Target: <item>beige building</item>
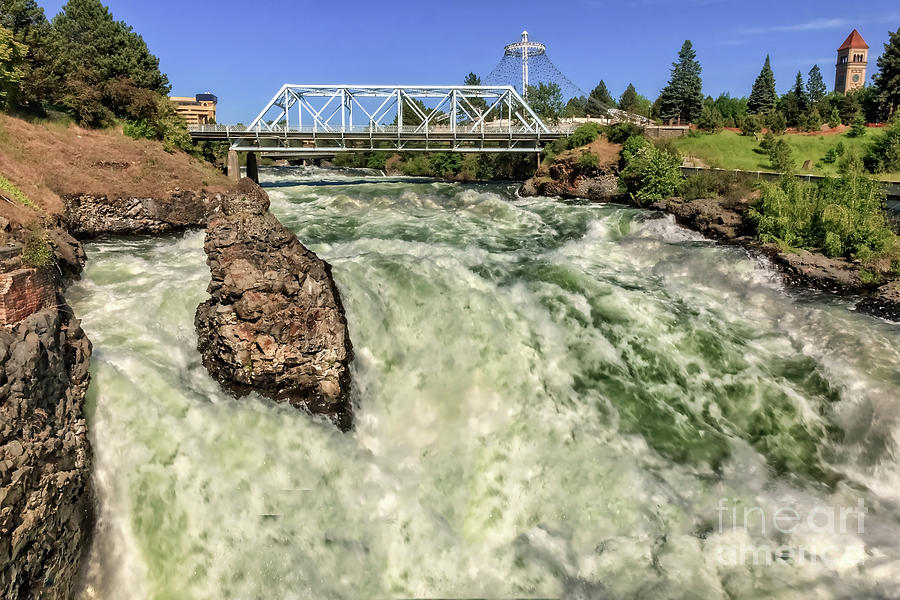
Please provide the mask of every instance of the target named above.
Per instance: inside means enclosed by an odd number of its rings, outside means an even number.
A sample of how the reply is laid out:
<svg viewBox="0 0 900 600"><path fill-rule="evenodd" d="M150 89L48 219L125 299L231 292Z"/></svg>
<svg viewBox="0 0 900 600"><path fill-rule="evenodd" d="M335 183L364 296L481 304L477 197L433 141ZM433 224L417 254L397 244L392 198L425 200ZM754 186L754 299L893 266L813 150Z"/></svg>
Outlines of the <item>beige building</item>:
<svg viewBox="0 0 900 600"><path fill-rule="evenodd" d="M216 123L216 113L217 97L208 92L191 97L178 97L172 96L168 98L175 106L177 113L183 116L189 125L212 124Z"/></svg>
<svg viewBox="0 0 900 600"><path fill-rule="evenodd" d="M845 93L864 87L866 80L867 58L869 47L855 28L839 49L836 70L835 84L834 89L838 92Z"/></svg>

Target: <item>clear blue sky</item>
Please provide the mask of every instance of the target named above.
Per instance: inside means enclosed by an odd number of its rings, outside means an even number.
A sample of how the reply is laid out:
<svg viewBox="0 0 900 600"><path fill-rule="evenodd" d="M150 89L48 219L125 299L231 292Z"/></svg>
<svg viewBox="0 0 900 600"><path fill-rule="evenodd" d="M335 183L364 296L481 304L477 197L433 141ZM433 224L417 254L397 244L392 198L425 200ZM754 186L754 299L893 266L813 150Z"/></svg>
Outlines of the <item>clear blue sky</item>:
<svg viewBox="0 0 900 600"><path fill-rule="evenodd" d="M516 40L525 28L534 40L547 44L549 58L575 83L588 92L602 78L617 97L631 81L642 95L654 99L668 79L670 66L685 38L692 40L703 68L704 93L716 96L725 90L735 96L747 95L767 53L771 54L779 92L790 87L798 69L805 73L818 62L829 87L833 84L836 49L855 26L871 47L869 76L889 34L900 26L900 4L897 0L839 1L835 0L738 2L722 0L523 0L519 1L455 0L448 2L392 0L378 2L303 0L106 0L113 14L141 33L171 81L173 94L188 95L208 90L219 96L219 122L249 122L283 83L412 84L459 84L470 70L485 77L501 59L504 45ZM59 11L65 0L38 0L50 18Z"/></svg>

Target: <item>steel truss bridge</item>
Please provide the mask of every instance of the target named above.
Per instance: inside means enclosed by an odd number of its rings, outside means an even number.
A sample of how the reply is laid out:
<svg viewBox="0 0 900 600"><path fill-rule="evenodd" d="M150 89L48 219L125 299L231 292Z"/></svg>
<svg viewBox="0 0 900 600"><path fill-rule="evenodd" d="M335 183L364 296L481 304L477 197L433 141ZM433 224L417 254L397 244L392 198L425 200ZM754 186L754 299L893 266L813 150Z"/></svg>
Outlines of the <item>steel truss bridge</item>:
<svg viewBox="0 0 900 600"><path fill-rule="evenodd" d="M232 151L299 157L306 155L355 151L423 151L539 153L547 142L571 134L572 127L548 127L512 86L411 86L303 85L285 84L248 126L210 125L188 126L194 141L230 141Z"/></svg>

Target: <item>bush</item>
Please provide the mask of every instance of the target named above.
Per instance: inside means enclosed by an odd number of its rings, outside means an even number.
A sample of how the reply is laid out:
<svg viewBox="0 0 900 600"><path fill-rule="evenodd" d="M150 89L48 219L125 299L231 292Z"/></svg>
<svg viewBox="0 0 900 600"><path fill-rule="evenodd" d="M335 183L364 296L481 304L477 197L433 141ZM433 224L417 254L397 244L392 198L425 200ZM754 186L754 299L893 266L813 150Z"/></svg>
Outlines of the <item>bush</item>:
<svg viewBox="0 0 900 600"><path fill-rule="evenodd" d="M621 144L632 137L643 136L643 128L633 123L627 122L613 124L609 129L607 136L611 143Z"/></svg>
<svg viewBox="0 0 900 600"><path fill-rule="evenodd" d="M411 176L428 176L432 175L431 165L428 157L423 154L417 154L405 162L401 166L401 171L404 175Z"/></svg>
<svg viewBox="0 0 900 600"><path fill-rule="evenodd" d="M678 187L678 195L686 200L693 200L703 198L716 198L721 197L728 193L733 184L733 174L709 171L702 171L694 175L690 176L681 181Z"/></svg>
<svg viewBox="0 0 900 600"><path fill-rule="evenodd" d="M589 122L581 125L576 129L568 139L568 148L575 148L589 144L595 140L599 135L601 131L600 127L595 123Z"/></svg>
<svg viewBox="0 0 900 600"><path fill-rule="evenodd" d="M804 183L792 176L784 176L778 183L763 183L760 200L750 209L750 218L756 224L758 237L765 242L773 242L797 248L821 249L827 255L868 260L891 248L896 238L885 210L885 195L880 183L863 172L859 163L851 160L841 177L828 179L817 185Z"/></svg>
<svg viewBox="0 0 900 600"><path fill-rule="evenodd" d="M740 127L742 135L747 136L754 136L760 132L762 128L760 120L755 114L747 114L740 118Z"/></svg>
<svg viewBox="0 0 900 600"><path fill-rule="evenodd" d="M714 133L720 130L724 127L724 119L719 111L715 106L705 104L696 123L697 127L702 130L707 132Z"/></svg>
<svg viewBox="0 0 900 600"><path fill-rule="evenodd" d="M620 184L639 206L668 198L674 195L682 178L679 160L651 144L647 144L634 154L620 173Z"/></svg>
<svg viewBox="0 0 900 600"><path fill-rule="evenodd" d="M793 152L789 144L783 139L778 138L774 143L769 150L768 154L773 167L777 172L790 174L794 172L795 166L793 156Z"/></svg>
<svg viewBox="0 0 900 600"><path fill-rule="evenodd" d="M438 152L430 155L429 162L432 172L437 175L444 177L449 177L458 173L462 166L462 158L459 153L447 152Z"/></svg>
<svg viewBox="0 0 900 600"><path fill-rule="evenodd" d="M770 132L774 133L776 135L780 135L784 134L787 128L787 121L785 115L781 112L776 110L768 113L766 120L766 124Z"/></svg>
<svg viewBox="0 0 900 600"><path fill-rule="evenodd" d="M892 172L900 172L900 117L896 117L885 129L883 135L877 139L868 149L865 159L866 168L875 173Z"/></svg>
<svg viewBox="0 0 900 600"><path fill-rule="evenodd" d="M659 138L651 143L655 146L678 160L680 165L682 159L682 155L676 143L674 138Z"/></svg>
<svg viewBox="0 0 900 600"><path fill-rule="evenodd" d="M579 157L577 165L582 169L587 170L591 169L599 164L599 157L591 151L584 150Z"/></svg>
<svg viewBox="0 0 900 600"><path fill-rule="evenodd" d="M773 133L767 132L763 137L759 144L758 153L767 154L771 151L778 139Z"/></svg>
<svg viewBox="0 0 900 600"><path fill-rule="evenodd" d="M387 152L373 152L368 157L366 163L366 168L382 171L385 169L387 161L391 154Z"/></svg>
<svg viewBox="0 0 900 600"><path fill-rule="evenodd" d="M851 130L846 134L850 137L863 137L866 133L866 125L864 117L860 111L857 111L851 123Z"/></svg>
<svg viewBox="0 0 900 600"><path fill-rule="evenodd" d="M171 153L177 150L181 150L193 154L197 153L183 117L177 114L170 101L164 98L159 98L156 111L151 118L144 118L126 122L123 128L123 133L135 139L143 138L161 141L165 150Z"/></svg>
<svg viewBox="0 0 900 600"><path fill-rule="evenodd" d="M822 119L819 111L815 108L811 108L809 112L803 115L801 124L802 130L809 132L816 132L821 130L822 126Z"/></svg>
<svg viewBox="0 0 900 600"><path fill-rule="evenodd" d="M52 263L54 258L52 245L46 231L41 227L35 225L30 228L25 243L21 256L24 263L33 267L40 268L48 266Z"/></svg>
<svg viewBox="0 0 900 600"><path fill-rule="evenodd" d="M554 140L545 147L542 152L542 158L548 162L553 162L558 155L568 149L568 140L564 138L559 138Z"/></svg>
<svg viewBox="0 0 900 600"><path fill-rule="evenodd" d="M624 164L627 164L644 148L651 145L649 141L642 135L633 136L625 140L621 154Z"/></svg>
<svg viewBox="0 0 900 600"><path fill-rule="evenodd" d="M836 105L831 111L828 120L828 124L830 128L835 128L840 127L841 123L840 113Z"/></svg>

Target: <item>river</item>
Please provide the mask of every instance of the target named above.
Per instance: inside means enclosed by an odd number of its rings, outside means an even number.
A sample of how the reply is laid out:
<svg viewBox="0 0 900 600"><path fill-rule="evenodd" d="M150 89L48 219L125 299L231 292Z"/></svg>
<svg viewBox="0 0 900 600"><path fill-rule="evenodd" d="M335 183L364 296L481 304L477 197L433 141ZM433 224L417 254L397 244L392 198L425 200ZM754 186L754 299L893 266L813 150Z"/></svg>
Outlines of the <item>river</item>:
<svg viewBox="0 0 900 600"><path fill-rule="evenodd" d="M347 435L294 409L255 396L234 400L205 372L197 352L192 316L209 283L201 231L159 238L103 239L86 244L89 265L68 296L95 347L88 409L100 513L83 598L178 598L826 598L894 596L900 589L900 435L900 327L854 312L850 300L786 289L769 265L739 249L713 244L663 218L621 206L516 197L514 184L464 185L376 177L364 172L272 168L261 172L276 215L334 268L354 343L355 430Z"/></svg>

